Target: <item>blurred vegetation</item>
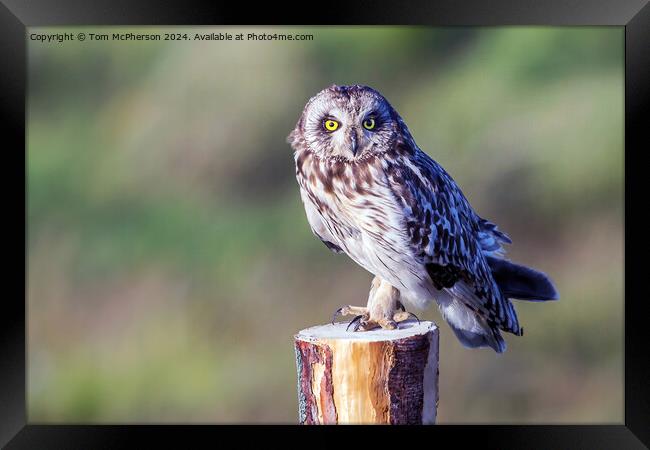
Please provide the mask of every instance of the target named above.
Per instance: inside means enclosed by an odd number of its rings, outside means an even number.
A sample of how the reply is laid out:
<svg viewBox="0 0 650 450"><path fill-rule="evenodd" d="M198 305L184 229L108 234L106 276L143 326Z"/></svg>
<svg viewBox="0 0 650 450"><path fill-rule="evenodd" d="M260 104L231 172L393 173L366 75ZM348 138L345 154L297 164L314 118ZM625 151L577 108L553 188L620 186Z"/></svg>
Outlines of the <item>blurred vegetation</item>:
<svg viewBox="0 0 650 450"><path fill-rule="evenodd" d="M547 272L556 282L562 300L545 304L518 302L516 306L525 337L506 336L510 349L504 354L462 348L434 308L420 315L441 325L439 423L594 423L623 421L623 28L529 28L317 27L255 30L314 33L314 41L276 42L103 42L29 43L28 149L28 401L30 422L260 422L295 423L297 413L292 335L301 328L325 322L339 305L364 303L372 276L344 256L332 254L310 233L294 179L292 153L285 140L308 98L329 84L367 84L380 90L404 117L419 145L452 174L480 215L494 221L514 239L508 256ZM118 31L99 28L33 28L34 32ZM119 28L123 31L170 31L157 28ZM232 27L228 32L248 32L253 29Z"/></svg>

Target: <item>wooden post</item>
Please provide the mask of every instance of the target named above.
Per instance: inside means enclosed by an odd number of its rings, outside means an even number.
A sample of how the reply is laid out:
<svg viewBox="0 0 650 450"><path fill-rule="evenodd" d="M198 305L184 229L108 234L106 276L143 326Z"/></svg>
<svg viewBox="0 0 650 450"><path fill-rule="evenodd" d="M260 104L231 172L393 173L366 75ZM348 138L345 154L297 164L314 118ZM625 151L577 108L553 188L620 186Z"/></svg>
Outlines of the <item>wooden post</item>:
<svg viewBox="0 0 650 450"><path fill-rule="evenodd" d="M399 330L375 330L360 332L346 331L346 323L317 326L300 331L294 338L298 380L299 424L434 424L436 418L438 398L438 367L439 331L434 323L409 321L399 324Z"/></svg>

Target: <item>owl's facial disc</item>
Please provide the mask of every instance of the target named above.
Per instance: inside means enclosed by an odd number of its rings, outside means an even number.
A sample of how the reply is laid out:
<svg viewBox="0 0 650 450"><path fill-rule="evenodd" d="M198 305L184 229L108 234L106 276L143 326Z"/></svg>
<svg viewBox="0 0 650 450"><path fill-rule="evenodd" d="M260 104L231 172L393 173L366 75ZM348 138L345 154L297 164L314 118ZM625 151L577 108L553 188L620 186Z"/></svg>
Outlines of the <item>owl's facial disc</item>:
<svg viewBox="0 0 650 450"><path fill-rule="evenodd" d="M380 154L391 148L396 134L396 125L391 113L392 110L383 97L372 89L360 86L334 86L321 92L309 102L305 110L302 123L303 137L310 150L322 158L342 159L350 162L361 159L370 154Z"/></svg>

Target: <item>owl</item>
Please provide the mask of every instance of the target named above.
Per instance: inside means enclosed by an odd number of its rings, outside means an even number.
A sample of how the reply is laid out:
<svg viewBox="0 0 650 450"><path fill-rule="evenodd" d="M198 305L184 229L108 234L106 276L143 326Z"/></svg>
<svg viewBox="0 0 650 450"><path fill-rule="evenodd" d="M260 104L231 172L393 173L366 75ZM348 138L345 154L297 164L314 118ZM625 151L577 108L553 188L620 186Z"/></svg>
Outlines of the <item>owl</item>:
<svg viewBox="0 0 650 450"><path fill-rule="evenodd" d="M435 300L443 317L463 345L470 348L490 347L500 354L507 348L501 330L519 336L524 334L510 299L541 301L558 299L558 294L550 279L543 273L505 259L503 245L511 243L509 237L494 224L476 213L453 179L441 166L418 147L401 117L386 99L376 90L362 85L343 86L331 85L310 99L287 140L294 150L295 172L307 218L313 233L333 252L346 254L356 263L374 275L366 306L342 306L336 314L355 316L348 326L355 332L376 328L395 329L412 315L407 309L423 310Z"/></svg>

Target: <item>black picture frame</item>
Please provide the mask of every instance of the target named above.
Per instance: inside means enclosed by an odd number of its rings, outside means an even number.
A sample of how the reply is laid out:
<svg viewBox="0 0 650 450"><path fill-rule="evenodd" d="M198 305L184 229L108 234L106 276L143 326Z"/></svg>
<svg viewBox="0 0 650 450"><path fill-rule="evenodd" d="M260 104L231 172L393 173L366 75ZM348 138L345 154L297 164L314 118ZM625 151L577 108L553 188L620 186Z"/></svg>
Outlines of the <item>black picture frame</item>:
<svg viewBox="0 0 650 450"><path fill-rule="evenodd" d="M98 426L78 425L35 425L27 423L26 404L26 317L25 313L26 267L26 151L25 116L27 27L53 25L189 25L278 22L283 24L320 25L337 24L463 26L529 25L620 26L625 28L625 348L625 410L624 425L563 426L559 425L513 426L466 425L427 427L374 427L372 443L385 434L407 432L408 439L427 439L432 445L445 441L462 446L471 443L486 448L616 448L644 448L650 445L650 352L647 347L647 295L644 291L646 266L643 262L647 245L644 215L648 203L642 192L643 153L648 147L643 135L647 127L650 71L650 7L647 0L593 0L425 1L412 1L407 4L385 1L362 1L333 4L306 12L298 6L256 3L255 7L245 4L198 3L191 1L147 1L136 4L122 0L80 1L0 0L0 107L5 128L4 198L18 202L5 202L5 241L15 245L11 258L5 258L6 266L24 276L6 276L1 312L0 345L0 445L10 449L33 448L117 448L145 441L147 448L164 444L197 447L201 441L212 447L224 442L223 431L236 432L248 444L253 436L252 430L297 443L303 436L295 434L332 432L344 436L363 427L181 426L125 425ZM18 236L24 236L25 248L19 249ZM359 445L353 441L341 441L348 445Z"/></svg>

